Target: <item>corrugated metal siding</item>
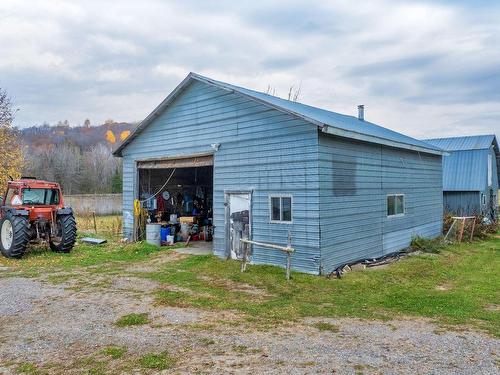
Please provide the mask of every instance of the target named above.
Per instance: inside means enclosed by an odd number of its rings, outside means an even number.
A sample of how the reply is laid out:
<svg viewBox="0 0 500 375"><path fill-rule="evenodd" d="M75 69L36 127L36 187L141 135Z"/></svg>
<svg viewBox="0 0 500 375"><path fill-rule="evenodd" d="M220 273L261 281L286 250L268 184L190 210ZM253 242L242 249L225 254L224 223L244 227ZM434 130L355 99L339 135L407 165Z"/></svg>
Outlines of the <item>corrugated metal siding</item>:
<svg viewBox="0 0 500 375"><path fill-rule="evenodd" d="M328 273L340 265L359 259L380 256L406 247L410 242L412 236L419 234L431 237L440 236L442 225L442 194L441 157L365 143L319 134L320 207L321 249L323 272ZM387 218L386 195L392 193L405 193L406 213L403 217Z"/></svg>
<svg viewBox="0 0 500 375"><path fill-rule="evenodd" d="M498 176L498 166L495 160L495 152L492 148L483 150L467 151L455 151L451 156L445 157L444 169L446 168L444 180L444 211L458 215L469 215L486 214L496 219L498 208L498 191L499 187ZM491 180L492 184L488 187L488 155L491 155ZM485 194L486 202L484 205L481 200L481 194ZM491 206L495 212L491 213Z"/></svg>
<svg viewBox="0 0 500 375"><path fill-rule="evenodd" d="M487 157L492 151L489 149L482 149L484 150L454 151L448 156L443 156L443 191L482 191L485 187L487 176Z"/></svg>
<svg viewBox="0 0 500 375"><path fill-rule="evenodd" d="M214 155L214 217L215 233L214 250L217 255L225 256L225 223L224 190L252 190L253 240L286 244L288 230L292 230L292 245L297 249L292 258L292 267L303 272L319 273L319 232L317 138L317 128L302 120L267 107L249 99L200 82L194 82L173 102L135 139L123 150L124 164L124 232L130 236L132 225L131 215L136 176L135 161L141 159L196 154L212 151L211 144L220 143L221 147ZM271 193L293 194L293 224L270 224L269 219L269 197ZM279 252L255 248L252 262L284 266L284 260Z"/></svg>
<svg viewBox="0 0 500 375"><path fill-rule="evenodd" d="M444 191L444 212L449 213L460 216L465 215L474 215L480 212L480 192L476 191L466 191L462 192L452 191Z"/></svg>
<svg viewBox="0 0 500 375"><path fill-rule="evenodd" d="M424 140L424 141L444 150L449 151L468 150L472 150L489 149L494 141L495 137L494 135L480 135L478 136L472 136L456 137L444 138L428 139Z"/></svg>

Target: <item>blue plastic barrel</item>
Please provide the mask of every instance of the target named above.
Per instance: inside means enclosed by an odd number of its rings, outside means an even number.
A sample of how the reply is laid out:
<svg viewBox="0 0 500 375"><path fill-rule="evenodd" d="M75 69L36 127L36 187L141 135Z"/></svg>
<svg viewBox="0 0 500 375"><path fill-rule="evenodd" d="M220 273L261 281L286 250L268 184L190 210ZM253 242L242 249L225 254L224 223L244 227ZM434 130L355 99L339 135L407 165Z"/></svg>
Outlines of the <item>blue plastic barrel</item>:
<svg viewBox="0 0 500 375"><path fill-rule="evenodd" d="M167 236L170 235L170 227L162 227L160 231L161 242L162 241L167 241Z"/></svg>

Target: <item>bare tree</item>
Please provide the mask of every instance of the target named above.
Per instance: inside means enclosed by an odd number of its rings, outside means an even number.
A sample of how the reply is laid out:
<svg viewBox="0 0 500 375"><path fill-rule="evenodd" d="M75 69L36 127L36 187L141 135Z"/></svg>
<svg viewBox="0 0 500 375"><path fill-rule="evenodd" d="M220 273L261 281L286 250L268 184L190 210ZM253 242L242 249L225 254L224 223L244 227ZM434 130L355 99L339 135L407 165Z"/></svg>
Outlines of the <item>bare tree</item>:
<svg viewBox="0 0 500 375"><path fill-rule="evenodd" d="M18 131L12 127L12 123L15 113L12 108L12 103L6 91L0 88L0 153L2 157L0 161L0 194L3 194L5 189L7 180L11 177L15 178L19 177L23 162L22 150L20 144Z"/></svg>
<svg viewBox="0 0 500 375"><path fill-rule="evenodd" d="M90 193L104 193L110 191L112 183L112 177L116 170L116 169L120 167L119 160L113 157L111 148L103 144L97 144L83 154L83 172L82 170L83 177L87 182L89 186L82 186L83 189Z"/></svg>
<svg viewBox="0 0 500 375"><path fill-rule="evenodd" d="M294 91L294 85L290 86L288 94L288 100L291 101L297 102L300 95L301 89L301 84L299 84L299 85Z"/></svg>
<svg viewBox="0 0 500 375"><path fill-rule="evenodd" d="M14 117L14 113L12 109L12 104L10 98L5 90L0 89L0 125L4 126L5 125L10 125L12 122Z"/></svg>
<svg viewBox="0 0 500 375"><path fill-rule="evenodd" d="M293 85L290 86L287 97L287 100L297 102L300 96L301 90L301 84L299 84L299 85L295 90L295 86ZM266 90L266 94L274 96L278 96L277 89L269 84Z"/></svg>

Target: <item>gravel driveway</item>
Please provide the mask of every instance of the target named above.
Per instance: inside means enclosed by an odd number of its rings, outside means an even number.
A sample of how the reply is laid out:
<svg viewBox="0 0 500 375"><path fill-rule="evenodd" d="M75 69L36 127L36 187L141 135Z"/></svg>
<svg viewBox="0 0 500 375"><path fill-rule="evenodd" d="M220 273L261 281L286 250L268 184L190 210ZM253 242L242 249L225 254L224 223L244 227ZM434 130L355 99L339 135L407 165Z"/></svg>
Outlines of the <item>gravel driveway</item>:
<svg viewBox="0 0 500 375"><path fill-rule="evenodd" d="M126 347L127 351L125 358L107 364L106 371L113 373L156 373L160 371L129 367L120 370L120 363L150 352L166 351L178 359L175 368L163 372L168 373L249 373L304 374L320 373L339 374L498 374L500 341L484 334L470 331L457 332L449 331L423 320L404 320L386 322L351 319L307 319L301 322L264 331L255 329L246 321L232 312L207 312L194 309L156 306L150 292L157 287L153 282L140 279L114 276L107 288L72 288L71 283L53 284L40 280L17 277L0 277L0 374L17 373L22 364L34 363L42 373L57 374L73 374L88 373L92 358L109 345ZM151 324L120 328L113 323L120 317L133 312L149 313ZM330 323L334 330L319 330L313 326L318 321Z"/></svg>

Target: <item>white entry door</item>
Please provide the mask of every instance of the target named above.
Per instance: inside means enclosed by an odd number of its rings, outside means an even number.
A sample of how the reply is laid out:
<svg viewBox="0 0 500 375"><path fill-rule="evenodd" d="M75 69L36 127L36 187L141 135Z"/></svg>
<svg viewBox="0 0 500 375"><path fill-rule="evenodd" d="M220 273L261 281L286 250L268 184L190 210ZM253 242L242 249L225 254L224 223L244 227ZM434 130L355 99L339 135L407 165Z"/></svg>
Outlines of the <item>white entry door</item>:
<svg viewBox="0 0 500 375"><path fill-rule="evenodd" d="M243 259L243 248L241 245L240 239L244 237L250 238L251 220L251 193L243 192L236 193L226 193L226 211L227 215L226 232L229 257L232 259Z"/></svg>

